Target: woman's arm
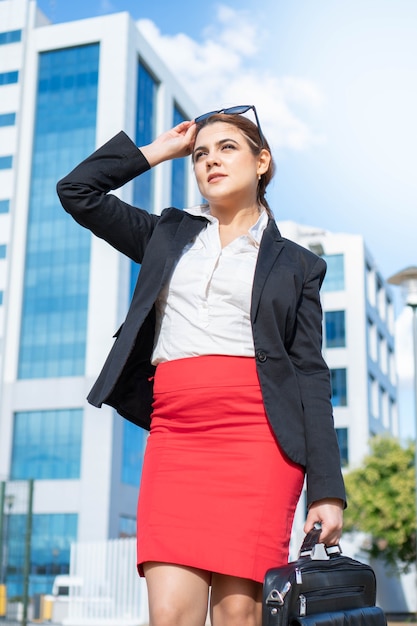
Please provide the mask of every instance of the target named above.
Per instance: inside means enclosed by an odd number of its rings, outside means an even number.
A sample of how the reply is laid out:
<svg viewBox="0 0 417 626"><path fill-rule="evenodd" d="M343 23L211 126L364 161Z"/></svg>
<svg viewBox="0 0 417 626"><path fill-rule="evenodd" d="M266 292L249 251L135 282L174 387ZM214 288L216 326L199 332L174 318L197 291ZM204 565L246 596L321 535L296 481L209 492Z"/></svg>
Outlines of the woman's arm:
<svg viewBox="0 0 417 626"><path fill-rule="evenodd" d="M334 544L340 536L342 524L342 513L345 503L345 493L340 462L340 454L334 427L331 393L330 374L321 352L322 342L322 311L319 290L325 275L326 265L322 259L317 259L304 283L301 297L298 304L295 334L288 353L295 368L303 405L304 415L307 461L306 466L309 513L307 519L306 528L310 529L316 521L322 522L322 539Z"/></svg>
<svg viewBox="0 0 417 626"><path fill-rule="evenodd" d="M118 250L137 262L141 262L144 250L158 218L144 210L136 208L124 202L109 192L122 186L133 178L148 170L150 166L146 159L125 133L121 132L97 150L77 166L57 184L57 193L65 210L80 224L91 231L97 236L105 240Z"/></svg>
<svg viewBox="0 0 417 626"><path fill-rule="evenodd" d="M185 122L159 136L155 141L139 150L123 131L119 133L76 167L57 184L57 191L63 207L78 223L92 231L95 235L105 240L118 250L137 262L141 262L148 242L158 221L159 217L128 204L108 192L122 186L151 167L163 161L184 156L190 153L194 141L195 127L194 122Z"/></svg>

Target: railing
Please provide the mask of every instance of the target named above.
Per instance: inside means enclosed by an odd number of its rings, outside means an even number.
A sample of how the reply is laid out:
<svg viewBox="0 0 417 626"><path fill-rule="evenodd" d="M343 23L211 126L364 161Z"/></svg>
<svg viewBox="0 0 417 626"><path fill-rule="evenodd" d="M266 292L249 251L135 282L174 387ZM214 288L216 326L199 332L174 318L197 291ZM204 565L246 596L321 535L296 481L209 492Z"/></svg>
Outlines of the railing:
<svg viewBox="0 0 417 626"><path fill-rule="evenodd" d="M106 624L113 626L138 626L148 623L148 608L146 587L144 579L140 579L136 569L136 539L129 538L90 543L78 543L71 546L70 578L74 582L69 587L66 616L63 616L62 623L67 626L101 626ZM60 604L66 599L59 599ZM55 615L53 621L58 621Z"/></svg>

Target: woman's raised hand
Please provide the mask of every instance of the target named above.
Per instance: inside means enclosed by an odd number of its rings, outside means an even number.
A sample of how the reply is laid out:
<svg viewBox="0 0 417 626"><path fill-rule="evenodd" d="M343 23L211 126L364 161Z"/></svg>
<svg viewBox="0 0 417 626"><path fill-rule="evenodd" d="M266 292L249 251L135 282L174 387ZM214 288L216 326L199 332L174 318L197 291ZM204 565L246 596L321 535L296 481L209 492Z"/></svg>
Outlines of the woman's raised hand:
<svg viewBox="0 0 417 626"><path fill-rule="evenodd" d="M156 165L164 161L187 156L191 154L194 144L196 132L195 121L183 121L173 128L158 136L152 143L140 148L151 167Z"/></svg>

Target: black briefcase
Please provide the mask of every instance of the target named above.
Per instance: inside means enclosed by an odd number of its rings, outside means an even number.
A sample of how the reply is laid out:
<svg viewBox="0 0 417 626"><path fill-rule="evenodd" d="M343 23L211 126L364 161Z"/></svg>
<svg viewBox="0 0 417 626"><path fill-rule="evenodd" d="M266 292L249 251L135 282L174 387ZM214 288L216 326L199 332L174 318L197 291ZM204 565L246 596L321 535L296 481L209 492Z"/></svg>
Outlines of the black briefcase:
<svg viewBox="0 0 417 626"><path fill-rule="evenodd" d="M321 530L316 528L306 535L297 560L281 567L269 569L265 576L263 591L263 626L386 626L387 622L383 610L375 606L376 596L376 581L374 571L369 565L342 555L339 545L328 547L317 543Z"/></svg>

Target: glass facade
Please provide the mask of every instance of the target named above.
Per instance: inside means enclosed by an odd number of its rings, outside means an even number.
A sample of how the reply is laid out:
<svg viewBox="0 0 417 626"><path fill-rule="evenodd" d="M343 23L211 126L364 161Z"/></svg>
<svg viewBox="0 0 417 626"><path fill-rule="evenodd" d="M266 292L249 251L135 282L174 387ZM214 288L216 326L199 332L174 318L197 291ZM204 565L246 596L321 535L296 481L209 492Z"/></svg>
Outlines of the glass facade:
<svg viewBox="0 0 417 626"><path fill-rule="evenodd" d="M82 409L62 409L58 410L30 411L15 413L14 422L11 469L10 473L12 480L37 479L78 479L80 475L80 468L83 413Z"/></svg>
<svg viewBox="0 0 417 626"><path fill-rule="evenodd" d="M13 164L13 156L11 155L8 155L4 156L0 156L0 169L8 169L12 168Z"/></svg>
<svg viewBox="0 0 417 626"><path fill-rule="evenodd" d="M1 32L0 35L0 45L8 44L13 43L20 42L22 37L22 31L20 30L12 30L14 31Z"/></svg>
<svg viewBox="0 0 417 626"><path fill-rule="evenodd" d="M339 311L325 311L325 331L326 347L329 348L346 347L345 312L345 310Z"/></svg>
<svg viewBox="0 0 417 626"><path fill-rule="evenodd" d="M132 517L120 516L119 521L119 537L121 538L136 537L136 519Z"/></svg>
<svg viewBox="0 0 417 626"><path fill-rule="evenodd" d="M349 462L348 438L348 428L335 428L338 441L341 459L341 466L344 467L348 466Z"/></svg>
<svg viewBox="0 0 417 626"><path fill-rule="evenodd" d="M0 73L0 86L4 85L13 84L17 83L19 79L19 72L17 71L11 71L7 72L4 72Z"/></svg>
<svg viewBox="0 0 417 626"><path fill-rule="evenodd" d="M187 163L185 158L178 159L174 159L171 163L172 170L171 171L171 205L181 209L186 206L187 194L187 175L186 177L187 169ZM184 115L177 106L174 106L173 113L173 127L179 124L186 119Z"/></svg>
<svg viewBox="0 0 417 626"><path fill-rule="evenodd" d="M322 291L340 291L345 289L344 260L344 254L337 254L333 255L322 255L327 264L327 272L322 287Z"/></svg>
<svg viewBox="0 0 417 626"><path fill-rule="evenodd" d="M331 378L332 394L332 403L334 407L338 407L347 406L347 372L345 368L330 369Z"/></svg>
<svg viewBox="0 0 417 626"><path fill-rule="evenodd" d="M72 220L61 207L55 191L56 182L81 160L94 150L95 138L98 77L99 45L94 44L40 53L30 195L19 363L19 378L42 378L83 375L85 358L91 234Z"/></svg>
<svg viewBox="0 0 417 626"><path fill-rule="evenodd" d="M10 208L10 200L8 199L3 199L5 200L0 200L0 214L4 214L9 212Z"/></svg>
<svg viewBox="0 0 417 626"><path fill-rule="evenodd" d="M74 514L34 514L32 520L31 551L30 563L29 596L39 593L44 594L51 594L54 578L60 574L69 574L70 548L71 543L77 539L77 530L78 516ZM6 574L7 593L9 598L22 597L23 587L25 552L25 539L27 523L27 516L22 514L14 514L9 516L8 523L8 533L7 552L8 562Z"/></svg>
<svg viewBox="0 0 417 626"><path fill-rule="evenodd" d="M135 141L137 146L142 146L148 144L155 138L156 116L156 99L158 83L143 63L140 60L138 64L137 85L137 103L136 120ZM152 213L153 203L153 172L152 169L133 179L133 204ZM140 267L137 263L131 262L130 289L132 295L136 283Z"/></svg>
<svg viewBox="0 0 417 626"><path fill-rule="evenodd" d="M123 420L123 443L122 466L122 474L121 479L123 483L135 486L139 486L139 484L142 468L144 449L147 435L145 431L127 420Z"/></svg>
<svg viewBox="0 0 417 626"><path fill-rule="evenodd" d="M143 63L139 61L138 67L137 90L137 102L136 125L135 139L138 146L146 145L152 141L155 137L156 115L156 98L158 83ZM153 171L149 170L134 180L134 203L138 206L148 211L152 211L153 187Z"/></svg>
<svg viewBox="0 0 417 626"><path fill-rule="evenodd" d="M0 114L0 127L11 126L15 125L16 119L16 113L3 113L5 114Z"/></svg>

